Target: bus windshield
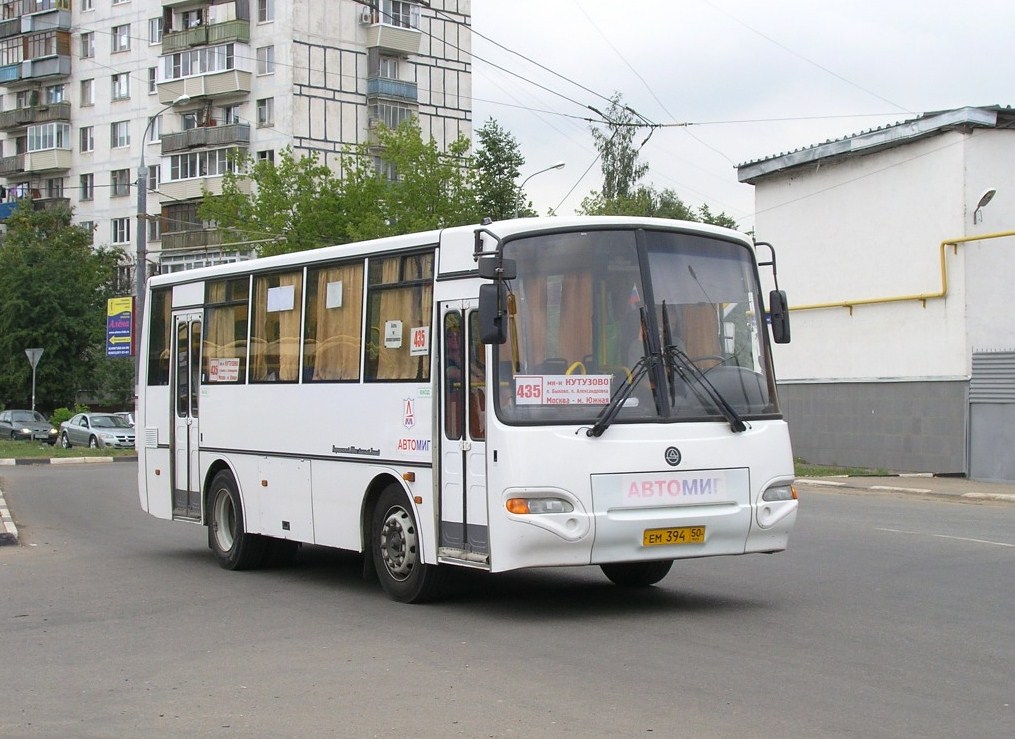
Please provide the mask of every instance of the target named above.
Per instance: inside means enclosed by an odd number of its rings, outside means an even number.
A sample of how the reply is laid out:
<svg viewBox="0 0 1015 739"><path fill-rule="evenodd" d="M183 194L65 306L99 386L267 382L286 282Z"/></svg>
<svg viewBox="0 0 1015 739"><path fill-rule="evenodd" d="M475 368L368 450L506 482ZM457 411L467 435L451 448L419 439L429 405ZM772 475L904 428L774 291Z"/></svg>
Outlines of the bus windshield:
<svg viewBox="0 0 1015 739"><path fill-rule="evenodd" d="M611 423L738 419L777 414L772 369L752 251L744 244L716 237L672 231L615 228L540 234L504 242L504 256L517 263L517 278L508 282L508 341L495 347L498 416L507 423L594 423L608 405Z"/></svg>

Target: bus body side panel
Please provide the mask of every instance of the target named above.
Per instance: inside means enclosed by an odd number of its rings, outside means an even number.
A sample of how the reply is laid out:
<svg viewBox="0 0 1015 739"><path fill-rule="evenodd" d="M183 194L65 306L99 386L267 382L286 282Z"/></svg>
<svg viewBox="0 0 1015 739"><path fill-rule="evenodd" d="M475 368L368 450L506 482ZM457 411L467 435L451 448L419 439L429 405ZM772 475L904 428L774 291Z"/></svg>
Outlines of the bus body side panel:
<svg viewBox="0 0 1015 739"><path fill-rule="evenodd" d="M735 435L722 422L640 425L614 424L597 440L572 427L507 427L491 423L489 468L492 571L501 571L524 567L587 564L744 554L752 531L758 530L756 515L761 492L774 481L792 481L792 461L789 457L788 429L783 421L752 421L748 431ZM572 512L518 515L507 512L505 502L510 497L549 497L571 502ZM705 527L704 542L645 546L645 530L675 527ZM764 546L750 550L775 551L783 547L795 517L796 501L788 501L787 514L758 537ZM666 462L666 450L672 446L680 451L681 462L673 467Z"/></svg>
<svg viewBox="0 0 1015 739"><path fill-rule="evenodd" d="M169 520L172 516L172 500L169 471L171 462L169 443L170 437L169 386L151 386L146 389L145 404L139 411L136 421L137 435L139 491L142 509L156 517Z"/></svg>

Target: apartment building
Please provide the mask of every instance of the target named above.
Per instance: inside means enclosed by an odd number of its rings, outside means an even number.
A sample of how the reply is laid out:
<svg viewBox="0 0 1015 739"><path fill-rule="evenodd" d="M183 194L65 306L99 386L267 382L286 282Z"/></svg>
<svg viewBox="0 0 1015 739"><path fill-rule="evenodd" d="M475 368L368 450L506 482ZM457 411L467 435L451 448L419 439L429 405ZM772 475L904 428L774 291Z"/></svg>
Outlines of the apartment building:
<svg viewBox="0 0 1015 739"><path fill-rule="evenodd" d="M149 271L173 271L236 259L255 245L238 245L200 221L196 211L205 191L220 192L223 174L234 165L234 151L270 161L287 146L298 155L312 151L336 168L339 154L349 146L368 141L378 121L392 126L412 115L418 116L424 133L446 144L461 135L471 136L470 0L104 0L6 0L0 3L0 195L0 222L7 217L18 200L27 196L36 209L63 202L74 208L74 221L92 225L95 243L123 247L132 259L139 229L143 227ZM136 195L140 172L144 172L146 206Z"/></svg>

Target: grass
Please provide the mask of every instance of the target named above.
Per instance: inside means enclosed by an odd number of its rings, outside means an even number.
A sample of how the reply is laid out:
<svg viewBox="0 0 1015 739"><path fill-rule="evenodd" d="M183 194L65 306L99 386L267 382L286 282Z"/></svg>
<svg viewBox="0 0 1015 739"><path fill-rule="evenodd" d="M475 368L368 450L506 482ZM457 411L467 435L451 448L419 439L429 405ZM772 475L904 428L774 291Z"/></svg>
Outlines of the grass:
<svg viewBox="0 0 1015 739"><path fill-rule="evenodd" d="M73 447L69 449L64 449L58 445L52 446L44 442L32 441L20 441L0 440L0 459L55 458L130 456L136 456L136 451L132 449L90 449L86 447Z"/></svg>
<svg viewBox="0 0 1015 739"><path fill-rule="evenodd" d="M796 477L856 476L886 476L890 474L887 470L881 468L875 469L812 464L800 459L794 459Z"/></svg>

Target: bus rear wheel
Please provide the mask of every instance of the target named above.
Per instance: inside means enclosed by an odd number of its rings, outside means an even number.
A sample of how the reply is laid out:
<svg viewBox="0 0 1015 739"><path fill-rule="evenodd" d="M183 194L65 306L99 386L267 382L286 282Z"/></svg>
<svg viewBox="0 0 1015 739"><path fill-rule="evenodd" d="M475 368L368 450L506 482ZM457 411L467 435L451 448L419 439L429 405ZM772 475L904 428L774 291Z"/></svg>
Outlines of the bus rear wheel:
<svg viewBox="0 0 1015 739"><path fill-rule="evenodd" d="M655 584L662 580L671 569L673 562L669 560L658 561L601 564L601 568L606 577L615 584L622 587L647 587Z"/></svg>
<svg viewBox="0 0 1015 739"><path fill-rule="evenodd" d="M213 479L209 496L208 533L209 546L221 567L231 570L241 570L258 568L264 560L266 542L263 537L245 532L241 500L232 474L227 471L221 471Z"/></svg>
<svg viewBox="0 0 1015 739"><path fill-rule="evenodd" d="M371 553L377 574L383 588L393 600L406 603L415 603L433 599L439 595L443 585L444 573L440 567L423 563L422 546L418 526L411 507L402 489L396 485L391 485L382 492L373 511L371 537Z"/></svg>

